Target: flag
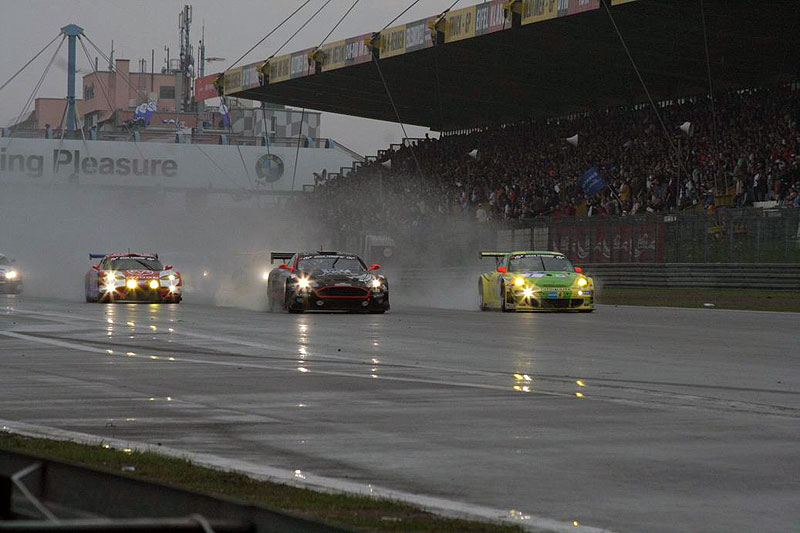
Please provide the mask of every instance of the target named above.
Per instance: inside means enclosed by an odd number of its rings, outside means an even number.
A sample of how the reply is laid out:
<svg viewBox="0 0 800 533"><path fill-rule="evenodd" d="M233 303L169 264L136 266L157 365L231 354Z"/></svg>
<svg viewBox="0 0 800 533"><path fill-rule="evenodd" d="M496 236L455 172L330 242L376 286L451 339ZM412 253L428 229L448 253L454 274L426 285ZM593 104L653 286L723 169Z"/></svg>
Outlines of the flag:
<svg viewBox="0 0 800 533"><path fill-rule="evenodd" d="M597 167L592 167L585 172L583 176L579 180L579 184L587 196L593 196L600 192L606 187L606 183L603 177L598 170Z"/></svg>
<svg viewBox="0 0 800 533"><path fill-rule="evenodd" d="M144 120L147 109L147 103L143 103L141 104L135 108L135 111L133 119L135 121Z"/></svg>
<svg viewBox="0 0 800 533"><path fill-rule="evenodd" d="M157 110L157 102L151 101L146 104L145 120L145 124L147 127L150 123L152 116Z"/></svg>
<svg viewBox="0 0 800 533"><path fill-rule="evenodd" d="M230 119L228 107L226 105L223 100L219 106L219 112L222 116L223 124L225 129L229 130L231 126L230 123Z"/></svg>

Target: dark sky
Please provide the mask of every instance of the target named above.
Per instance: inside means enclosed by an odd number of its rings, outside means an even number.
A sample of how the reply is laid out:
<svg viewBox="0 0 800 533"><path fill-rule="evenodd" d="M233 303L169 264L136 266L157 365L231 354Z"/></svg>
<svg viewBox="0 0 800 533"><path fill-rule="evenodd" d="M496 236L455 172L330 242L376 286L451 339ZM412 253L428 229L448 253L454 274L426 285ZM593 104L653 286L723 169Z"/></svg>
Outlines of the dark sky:
<svg viewBox="0 0 800 533"><path fill-rule="evenodd" d="M108 55L114 40L115 57L131 59L131 70L138 69L138 61L145 57L150 62L151 50L156 49L156 70L165 64L164 46L169 46L172 58L179 54L178 14L187 2L193 6L192 41L196 47L204 24L208 56L225 57L226 61L209 63L206 73L223 70L303 2L298 0L138 0L0 0L0 84L4 83L67 24L74 23L84 28L86 35ZM323 136L334 138L357 151L367 155L403 138L400 125L328 114L324 114L322 126ZM410 4L413 0L361 0L352 12L331 36L330 41L379 30ZM54 51L58 41L0 93L0 125L9 125L15 122ZM284 53L318 45L354 0L334 0L299 34L280 53ZM248 63L267 58L326 1L312 0L303 10L241 62ZM61 97L66 95L66 43L37 94L41 97ZM451 5L453 0L422 0L394 24L398 24L439 13ZM92 71L80 47L78 56L79 76ZM421 136L426 130L413 127L407 129L410 136ZM455 8L476 4L477 0L463 0Z"/></svg>

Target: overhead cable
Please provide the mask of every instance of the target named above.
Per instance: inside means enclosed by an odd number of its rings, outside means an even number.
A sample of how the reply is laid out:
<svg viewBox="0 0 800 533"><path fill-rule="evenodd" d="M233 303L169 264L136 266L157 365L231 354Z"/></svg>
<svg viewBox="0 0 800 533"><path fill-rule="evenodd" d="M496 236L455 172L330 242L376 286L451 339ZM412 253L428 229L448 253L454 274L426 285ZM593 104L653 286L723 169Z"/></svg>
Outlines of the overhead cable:
<svg viewBox="0 0 800 533"><path fill-rule="evenodd" d="M270 56L270 59L276 56L283 48L313 20L332 0L327 0L307 21L300 26L297 31L293 34Z"/></svg>
<svg viewBox="0 0 800 533"><path fill-rule="evenodd" d="M296 9L260 40L225 70L229 70L234 67L246 56L261 44L267 39L276 31L280 28L312 0L307 0Z"/></svg>
<svg viewBox="0 0 800 533"><path fill-rule="evenodd" d="M63 34L59 33L43 48L26 63L0 87L0 91L1 91L26 68L35 60L49 47Z"/></svg>

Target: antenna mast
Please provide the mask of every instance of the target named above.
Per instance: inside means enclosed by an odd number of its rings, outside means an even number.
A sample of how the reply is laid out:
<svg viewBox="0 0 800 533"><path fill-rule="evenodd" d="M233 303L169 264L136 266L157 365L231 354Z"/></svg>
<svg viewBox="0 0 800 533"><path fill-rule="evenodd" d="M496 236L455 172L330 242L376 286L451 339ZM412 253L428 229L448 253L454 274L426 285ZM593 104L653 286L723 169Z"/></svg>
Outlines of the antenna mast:
<svg viewBox="0 0 800 533"><path fill-rule="evenodd" d="M180 45L180 70L182 77L182 112L189 112L192 108L192 84L194 76L194 64L193 49L190 38L190 29L192 18L192 7L186 4L179 15Z"/></svg>

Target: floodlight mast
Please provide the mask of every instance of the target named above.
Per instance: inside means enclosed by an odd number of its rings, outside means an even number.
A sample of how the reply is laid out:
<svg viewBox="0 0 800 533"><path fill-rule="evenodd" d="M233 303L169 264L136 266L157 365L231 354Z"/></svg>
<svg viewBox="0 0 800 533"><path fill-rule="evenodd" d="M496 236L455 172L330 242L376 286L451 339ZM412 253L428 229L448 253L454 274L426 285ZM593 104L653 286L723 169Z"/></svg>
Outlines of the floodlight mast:
<svg viewBox="0 0 800 533"><path fill-rule="evenodd" d="M66 130L70 133L75 132L75 119L76 115L75 108L75 92L77 65L76 56L76 44L77 38L83 34L83 29L75 24L70 24L61 28L61 33L65 35L68 39L68 67L67 90Z"/></svg>

